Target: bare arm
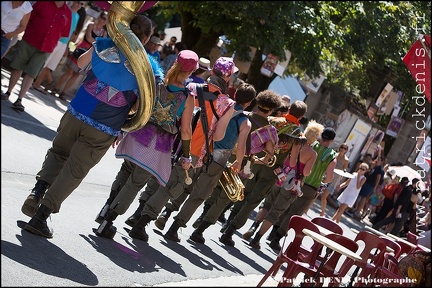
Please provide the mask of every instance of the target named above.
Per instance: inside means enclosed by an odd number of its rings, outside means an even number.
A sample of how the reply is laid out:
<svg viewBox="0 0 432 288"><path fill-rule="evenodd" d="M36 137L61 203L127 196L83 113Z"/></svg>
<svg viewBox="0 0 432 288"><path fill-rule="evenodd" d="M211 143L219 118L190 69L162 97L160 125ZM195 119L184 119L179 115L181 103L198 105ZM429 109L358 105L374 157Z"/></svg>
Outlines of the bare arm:
<svg viewBox="0 0 432 288"><path fill-rule="evenodd" d="M189 95L186 100L184 111L182 112L181 121L181 139L184 140L191 140L192 134L192 122L194 106L194 97L190 95Z"/></svg>
<svg viewBox="0 0 432 288"><path fill-rule="evenodd" d="M19 26L15 31L8 33L7 33L3 36L7 38L7 39L11 39L15 36L19 34L25 30L27 26L28 22L30 18L31 12L25 14L21 20Z"/></svg>
<svg viewBox="0 0 432 288"><path fill-rule="evenodd" d="M235 173L237 173L241 170L241 166L244 156L246 152L246 143L249 133L251 129L251 123L247 118L240 126L240 132L238 138L237 150L236 155L236 160L231 167Z"/></svg>
<svg viewBox="0 0 432 288"><path fill-rule="evenodd" d="M80 56L77 60L77 64L80 69L82 69L86 67L90 62L92 58L92 53L94 49L93 45L92 47Z"/></svg>
<svg viewBox="0 0 432 288"><path fill-rule="evenodd" d="M324 182L327 183L331 183L333 179L334 175L334 170L336 166L338 160L334 159L333 160L328 166L326 170L325 178Z"/></svg>
<svg viewBox="0 0 432 288"><path fill-rule="evenodd" d="M356 182L357 189L360 189L362 187L366 180L366 177L361 177L361 175L358 175L357 178L357 184Z"/></svg>
<svg viewBox="0 0 432 288"><path fill-rule="evenodd" d="M289 156L289 166L294 168L297 163L298 157L299 159L299 154L301 150L301 144L297 144L292 147L291 152Z"/></svg>
<svg viewBox="0 0 432 288"><path fill-rule="evenodd" d="M309 158L305 164L305 166L303 170L303 175L305 176L309 176L313 167L314 164L317 158L317 154L314 150L313 156Z"/></svg>

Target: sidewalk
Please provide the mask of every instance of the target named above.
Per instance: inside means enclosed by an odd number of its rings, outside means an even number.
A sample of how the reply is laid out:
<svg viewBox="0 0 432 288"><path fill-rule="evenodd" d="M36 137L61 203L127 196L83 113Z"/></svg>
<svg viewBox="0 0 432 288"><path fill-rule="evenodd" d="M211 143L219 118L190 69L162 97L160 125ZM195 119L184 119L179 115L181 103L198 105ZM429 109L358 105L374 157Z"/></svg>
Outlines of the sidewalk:
<svg viewBox="0 0 432 288"><path fill-rule="evenodd" d="M257 285L264 275L263 273L258 275L251 275L239 276L223 277L208 279L204 279L188 280L180 282L172 282L166 283L159 285L155 285L152 287L256 287ZM263 287L276 287L279 282L271 277L269 277L264 284ZM283 273L279 273L280 275Z"/></svg>

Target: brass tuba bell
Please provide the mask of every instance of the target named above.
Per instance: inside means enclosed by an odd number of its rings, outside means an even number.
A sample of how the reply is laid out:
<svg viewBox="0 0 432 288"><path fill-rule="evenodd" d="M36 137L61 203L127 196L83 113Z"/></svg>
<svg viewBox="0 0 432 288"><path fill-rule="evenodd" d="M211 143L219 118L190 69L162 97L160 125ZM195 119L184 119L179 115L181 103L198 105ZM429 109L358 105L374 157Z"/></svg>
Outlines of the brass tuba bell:
<svg viewBox="0 0 432 288"><path fill-rule="evenodd" d="M146 52L141 42L130 28L130 23L146 1L112 1L110 9L108 13L108 17L106 26L109 35L128 60L136 77L138 83L140 96L137 108L132 108L128 118L121 129L128 132L138 130L144 126L150 118L154 105L156 97L156 89L154 73Z"/></svg>
<svg viewBox="0 0 432 288"><path fill-rule="evenodd" d="M221 177L219 180L220 185L221 185L228 197L232 202L242 201L244 198L244 189L245 187L243 183L238 175L233 173L231 168L231 164L229 162L227 166L223 171Z"/></svg>

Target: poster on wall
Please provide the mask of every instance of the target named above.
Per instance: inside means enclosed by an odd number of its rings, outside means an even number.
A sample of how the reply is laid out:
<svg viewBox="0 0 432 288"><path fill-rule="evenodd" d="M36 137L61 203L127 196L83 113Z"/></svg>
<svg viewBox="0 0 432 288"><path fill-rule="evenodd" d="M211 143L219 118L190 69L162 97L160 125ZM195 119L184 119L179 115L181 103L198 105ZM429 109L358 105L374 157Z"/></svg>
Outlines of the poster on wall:
<svg viewBox="0 0 432 288"><path fill-rule="evenodd" d="M261 68L261 73L264 75L268 77L271 77L273 74L277 64L279 62L279 58L278 57L271 54L268 54Z"/></svg>
<svg viewBox="0 0 432 288"><path fill-rule="evenodd" d="M382 148L384 148L381 143L384 137L385 133L382 131L376 128L372 128L369 134L369 137L361 152L361 155L370 154L371 154L373 158L377 157L378 155L378 145L381 145Z"/></svg>
<svg viewBox="0 0 432 288"><path fill-rule="evenodd" d="M430 163L427 161L430 161L431 157L431 137L427 136L421 148L422 149L415 148L416 152L418 152L418 154L414 163L414 164L422 169L426 172L428 172L430 168Z"/></svg>
<svg viewBox="0 0 432 288"><path fill-rule="evenodd" d="M357 159L357 157L363 146L363 144L367 138L372 127L370 125L363 121L359 119L358 118L350 133L345 141L349 148L347 153L346 154L346 155L351 163Z"/></svg>
<svg viewBox="0 0 432 288"><path fill-rule="evenodd" d="M403 119L396 116L392 116L392 118L389 123L387 129L386 134L392 137L397 137L398 134L404 123L404 121Z"/></svg>

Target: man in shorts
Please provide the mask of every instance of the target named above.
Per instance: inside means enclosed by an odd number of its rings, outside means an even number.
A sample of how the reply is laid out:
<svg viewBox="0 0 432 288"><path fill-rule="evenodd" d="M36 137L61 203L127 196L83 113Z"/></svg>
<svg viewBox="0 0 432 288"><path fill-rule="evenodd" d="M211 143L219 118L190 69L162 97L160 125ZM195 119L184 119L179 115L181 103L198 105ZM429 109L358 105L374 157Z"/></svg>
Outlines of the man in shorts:
<svg viewBox="0 0 432 288"><path fill-rule="evenodd" d="M2 94L2 100L8 100L10 94L20 78L25 71L17 101L12 104L12 108L23 113L24 107L22 104L22 100L28 91L34 80L43 67L48 57L53 51L61 37L69 37L72 15L71 9L67 6L66 1L36 1L23 37L19 44L17 49L10 64L12 70L7 92Z"/></svg>

